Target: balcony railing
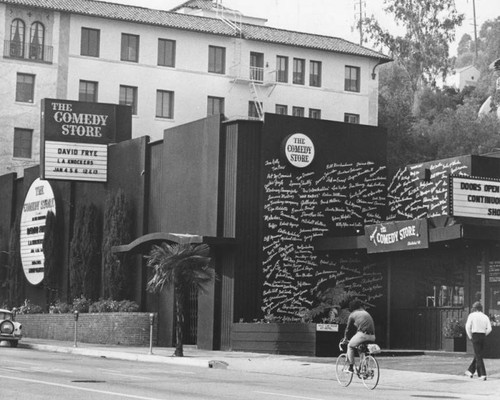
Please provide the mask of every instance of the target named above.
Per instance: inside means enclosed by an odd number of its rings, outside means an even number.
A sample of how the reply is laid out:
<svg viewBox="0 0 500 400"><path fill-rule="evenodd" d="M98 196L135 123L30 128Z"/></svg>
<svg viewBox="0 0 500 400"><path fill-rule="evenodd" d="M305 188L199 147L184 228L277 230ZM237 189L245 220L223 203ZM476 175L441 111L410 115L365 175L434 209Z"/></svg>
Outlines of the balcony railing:
<svg viewBox="0 0 500 400"><path fill-rule="evenodd" d="M4 43L4 58L9 58L27 60L31 61L40 62L52 63L53 57L53 46L34 45L28 44L27 46L24 42L6 40Z"/></svg>

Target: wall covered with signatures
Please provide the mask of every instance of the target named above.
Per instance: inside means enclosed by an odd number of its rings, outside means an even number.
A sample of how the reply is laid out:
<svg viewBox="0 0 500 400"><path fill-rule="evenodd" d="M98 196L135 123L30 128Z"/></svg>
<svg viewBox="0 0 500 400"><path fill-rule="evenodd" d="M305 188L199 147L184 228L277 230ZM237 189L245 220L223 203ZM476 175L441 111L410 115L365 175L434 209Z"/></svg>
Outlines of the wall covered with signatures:
<svg viewBox="0 0 500 400"><path fill-rule="evenodd" d="M272 134L263 133L264 160L262 260L263 276L263 313L285 321L299 320L300 309L313 307L320 292L330 287L342 285L348 290L357 292L369 304L375 305L383 296L383 274L375 263L369 262L361 255L329 254L316 251L313 242L316 237L358 235L363 234L364 225L377 223L384 220L386 189L385 149L379 142L384 136L380 131L360 126L357 131L348 131L352 128L346 124L322 123L287 126L285 118L278 129L270 118L266 120L264 130L269 129ZM287 135L299 132L307 136L315 146L314 162L303 168L296 168L287 161L279 151Z"/></svg>

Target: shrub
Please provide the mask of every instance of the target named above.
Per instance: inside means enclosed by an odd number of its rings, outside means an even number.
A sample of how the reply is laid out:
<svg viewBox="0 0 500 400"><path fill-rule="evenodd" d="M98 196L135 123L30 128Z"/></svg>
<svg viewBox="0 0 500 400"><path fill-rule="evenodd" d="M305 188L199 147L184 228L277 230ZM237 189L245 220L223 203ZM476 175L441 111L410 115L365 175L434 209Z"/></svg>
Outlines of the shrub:
<svg viewBox="0 0 500 400"><path fill-rule="evenodd" d="M119 312L137 312L139 309L139 305L132 301L126 300L118 301L110 299L101 299L98 301L93 303L89 308L89 312L94 313Z"/></svg>
<svg viewBox="0 0 500 400"><path fill-rule="evenodd" d="M89 312L90 305L90 301L84 296L83 295L78 298L73 299L73 311L77 311L80 313L85 313Z"/></svg>
<svg viewBox="0 0 500 400"><path fill-rule="evenodd" d="M459 338L464 336L465 332L465 328L463 322L461 321L456 318L450 318L445 321L443 328L443 333L444 337L449 338Z"/></svg>
<svg viewBox="0 0 500 400"><path fill-rule="evenodd" d="M130 265L130 259L125 255L117 255L112 252L112 247L118 245L129 243L131 238L131 208L123 190L119 189L114 195L109 195L107 199L104 215L104 222L102 248L104 275L103 284L104 296L117 300L125 298L130 288L130 283L127 276Z"/></svg>
<svg viewBox="0 0 500 400"><path fill-rule="evenodd" d="M58 314L71 313L73 310L73 306L65 302L61 302L60 300L56 300L54 304L49 307L49 313Z"/></svg>
<svg viewBox="0 0 500 400"><path fill-rule="evenodd" d="M26 299L22 305L16 309L17 314L35 314L42 313L43 311L42 307L32 304L30 300Z"/></svg>

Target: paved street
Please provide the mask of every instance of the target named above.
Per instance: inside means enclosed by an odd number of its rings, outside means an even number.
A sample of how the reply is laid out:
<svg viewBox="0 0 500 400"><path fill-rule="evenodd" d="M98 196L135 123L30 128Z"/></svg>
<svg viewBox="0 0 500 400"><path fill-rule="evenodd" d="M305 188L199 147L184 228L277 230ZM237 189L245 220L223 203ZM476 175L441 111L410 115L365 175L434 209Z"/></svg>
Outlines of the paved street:
<svg viewBox="0 0 500 400"><path fill-rule="evenodd" d="M295 399L313 400L370 398L375 399L496 399L500 390L500 360L486 360L489 376L486 382L467 378L462 374L470 358L437 355L380 357L381 373L380 385L373 391L366 390L356 377L349 388L340 387L334 379L333 359L310 357L298 357L248 353L205 351L190 347L185 348L186 357L178 358L170 357L173 348L156 348L153 355L148 355L148 349L80 344L77 349L67 342L57 342L28 339L17 349L0 346L0 378L3 388L0 398L29 400L62 399L80 400L141 399L149 400L174 399Z"/></svg>

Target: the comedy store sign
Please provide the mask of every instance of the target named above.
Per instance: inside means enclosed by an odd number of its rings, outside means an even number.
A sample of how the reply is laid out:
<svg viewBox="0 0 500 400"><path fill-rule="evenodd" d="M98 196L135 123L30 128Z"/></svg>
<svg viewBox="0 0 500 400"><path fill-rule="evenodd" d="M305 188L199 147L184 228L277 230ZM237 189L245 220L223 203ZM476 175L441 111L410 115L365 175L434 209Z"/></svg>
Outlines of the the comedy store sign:
<svg viewBox="0 0 500 400"><path fill-rule="evenodd" d="M47 213L51 211L55 214L56 210L54 194L48 181L36 179L32 184L26 196L22 211L20 223L20 242L21 258L24 272L27 279L31 284L36 285L42 282L44 277L44 261L43 244Z"/></svg>
<svg viewBox="0 0 500 400"><path fill-rule="evenodd" d="M106 182L107 178L107 150L108 144L115 142L116 133L115 122L116 105L108 104L49 99L43 99L42 104L42 171L41 178L46 179L53 179Z"/></svg>
<svg viewBox="0 0 500 400"><path fill-rule="evenodd" d="M374 225L369 225L365 226L365 239L367 247L367 253L377 253L428 248L428 229L427 220L423 219L415 219L417 220L397 221L386 222Z"/></svg>
<svg viewBox="0 0 500 400"><path fill-rule="evenodd" d="M314 145L309 137L301 133L296 133L291 135L290 135L284 140L283 147L283 151L288 162L295 167L299 168L303 168L309 166L314 159L315 151Z"/></svg>

